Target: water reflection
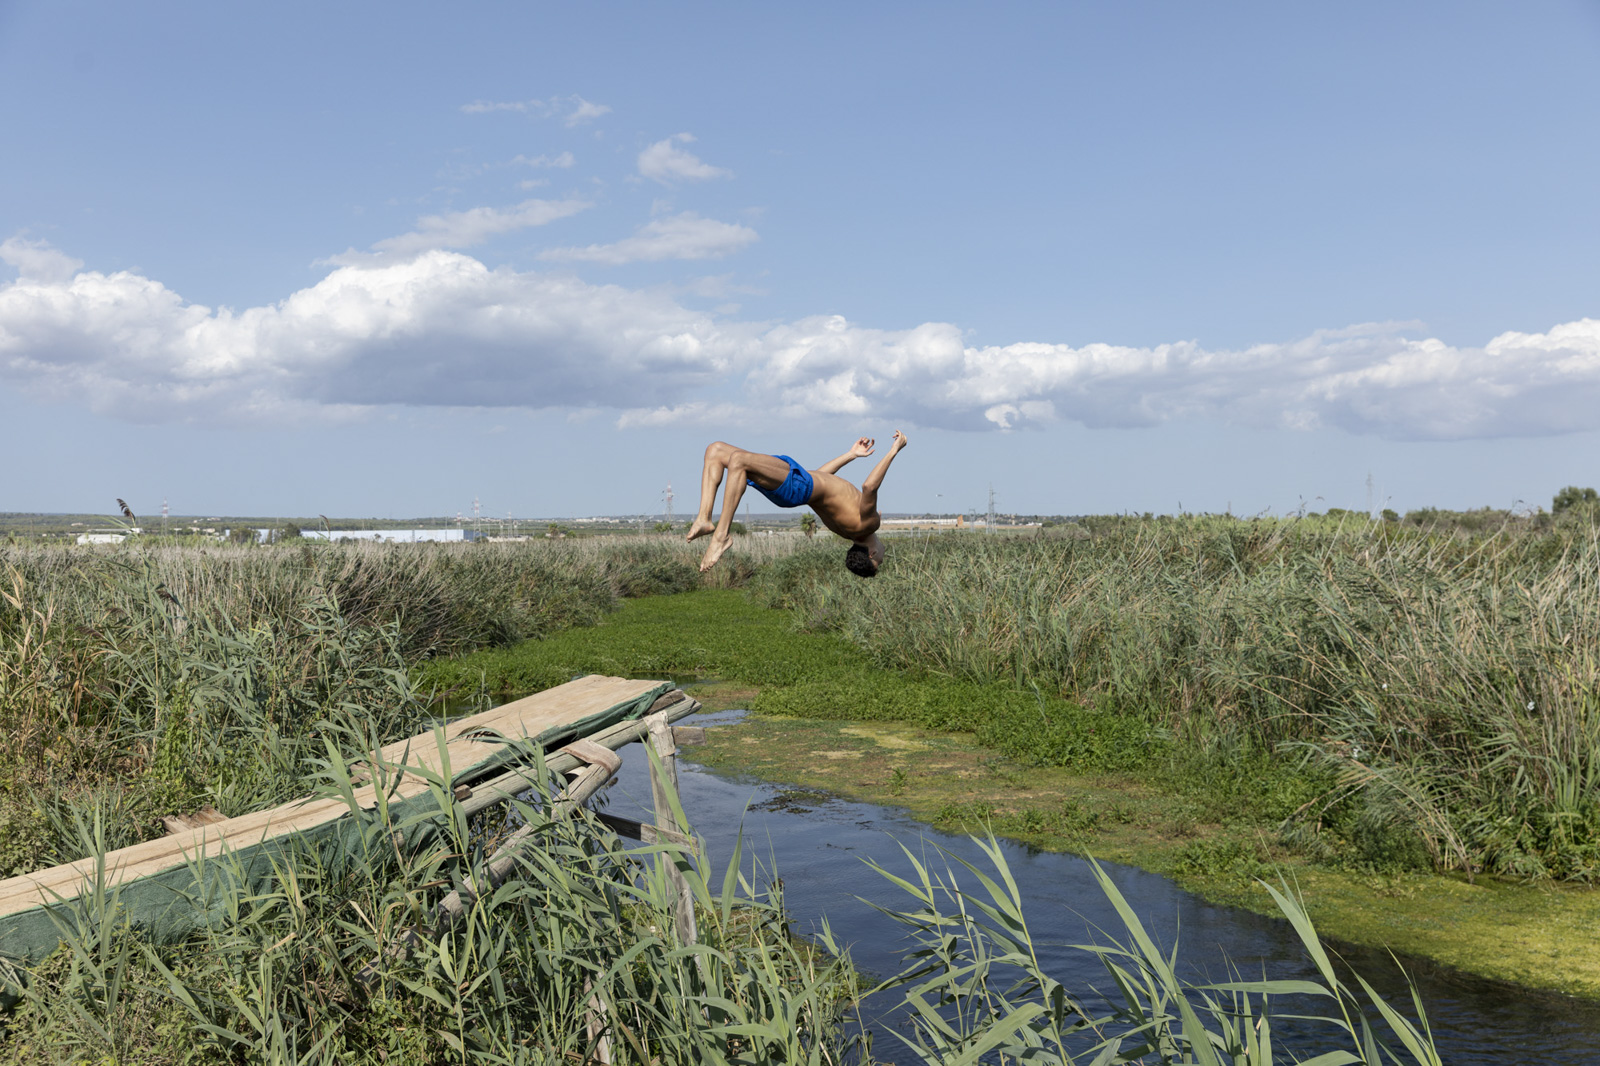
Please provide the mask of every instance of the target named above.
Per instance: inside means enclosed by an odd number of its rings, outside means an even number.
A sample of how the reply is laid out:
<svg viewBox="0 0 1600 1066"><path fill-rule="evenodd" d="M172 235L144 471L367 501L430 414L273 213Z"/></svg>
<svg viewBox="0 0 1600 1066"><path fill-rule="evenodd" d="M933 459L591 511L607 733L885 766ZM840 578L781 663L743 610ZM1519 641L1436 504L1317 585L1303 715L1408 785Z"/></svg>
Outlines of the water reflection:
<svg viewBox="0 0 1600 1066"><path fill-rule="evenodd" d="M970 840L936 831L891 808L843 801L814 790L797 790L720 775L692 764L693 748L681 752L680 793L695 830L706 840L713 862L725 861L742 824L747 852L780 875L797 931L824 915L859 967L873 974L893 973L900 967L901 927L887 920L861 898L896 909L909 901L861 860L866 856L903 877L911 873L898 841L943 867L929 841L984 868L983 855ZM1516 989L1447 971L1421 960L1405 960L1420 989L1442 1057L1456 1066L1524 1061L1599 1062L1600 1007ZM1227 980L1231 962L1245 978L1316 978L1287 922L1202 901L1159 876L1129 867L1106 865L1111 877L1158 942L1169 946L1181 936L1180 962L1195 980ZM1122 927L1083 859L1005 843L1005 857L1022 890L1029 920L1049 971L1088 1003L1090 987L1110 984L1098 961L1065 945L1108 940L1097 928L1120 937ZM624 768L607 796L609 811L649 819L650 791L645 758L639 744L624 749ZM1409 1010L1410 993L1386 952L1347 947L1340 952L1393 1005ZM879 1033L873 1054L884 1062L912 1061L886 1031L902 1022L868 1003L863 1011ZM738 719L740 711L696 716L684 724L720 724Z"/></svg>

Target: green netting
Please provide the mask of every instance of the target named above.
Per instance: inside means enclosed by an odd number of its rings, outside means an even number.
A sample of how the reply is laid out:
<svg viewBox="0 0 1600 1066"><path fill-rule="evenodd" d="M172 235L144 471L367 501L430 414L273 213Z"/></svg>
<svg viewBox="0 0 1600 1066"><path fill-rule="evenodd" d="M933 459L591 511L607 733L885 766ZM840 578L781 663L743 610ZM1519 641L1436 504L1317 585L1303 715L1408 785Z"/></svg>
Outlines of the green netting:
<svg viewBox="0 0 1600 1066"><path fill-rule="evenodd" d="M98 922L124 920L161 940L179 937L203 925L227 921L241 899L268 889L278 869L314 857L325 871L340 871L355 863L392 860L397 841L404 850L421 848L439 828L438 816L450 792L441 781L425 793L391 803L381 799L372 811L355 808L353 793L346 793L352 809L333 820L300 832L237 847L106 888L103 876L87 876L78 896L0 917L0 957L21 964L36 962L53 952L68 932L92 928ZM547 751L622 722L643 717L655 700L674 686L665 681L644 693L577 721L551 728L532 738L504 737L501 750L466 768L451 767L450 787L484 780L517 763L530 761L535 748ZM422 738L418 743L435 743L435 738Z"/></svg>

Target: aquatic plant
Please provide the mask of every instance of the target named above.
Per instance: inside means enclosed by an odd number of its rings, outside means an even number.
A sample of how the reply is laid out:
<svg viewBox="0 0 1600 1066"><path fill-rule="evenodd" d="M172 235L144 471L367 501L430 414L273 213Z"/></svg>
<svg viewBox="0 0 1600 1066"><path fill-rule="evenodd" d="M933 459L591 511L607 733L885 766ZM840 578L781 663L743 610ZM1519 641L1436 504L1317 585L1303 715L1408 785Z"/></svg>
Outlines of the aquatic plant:
<svg viewBox="0 0 1600 1066"><path fill-rule="evenodd" d="M1265 885L1283 916L1291 923L1320 980L1294 978L1200 982L1182 977L1178 946L1160 947L1102 867L1090 860L1095 879L1123 923L1122 941L1107 933L1104 941L1072 947L1100 958L1113 991L1066 988L1045 970L1019 890L997 840L972 838L983 850L989 870L947 853L939 872L901 845L914 874L908 879L871 865L916 901L914 910L878 909L909 929L913 944L904 969L873 990L898 992L912 1019L911 1036L899 1039L925 1063L1016 1062L1056 1064L1246 1064L1278 1062L1285 1051L1302 1063L1439 1066L1440 1060L1413 985L1414 1021L1393 1008L1358 974L1342 980L1301 904L1286 885Z"/></svg>

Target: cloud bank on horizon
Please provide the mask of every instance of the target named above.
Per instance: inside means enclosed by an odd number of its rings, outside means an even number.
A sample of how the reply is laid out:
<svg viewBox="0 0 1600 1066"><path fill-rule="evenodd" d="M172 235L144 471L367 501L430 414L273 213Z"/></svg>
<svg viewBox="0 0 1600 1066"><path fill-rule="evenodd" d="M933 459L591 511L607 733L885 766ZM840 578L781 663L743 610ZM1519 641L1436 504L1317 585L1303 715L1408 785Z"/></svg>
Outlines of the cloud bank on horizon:
<svg viewBox="0 0 1600 1066"><path fill-rule="evenodd" d="M387 405L610 410L623 427L715 418L729 424L834 418L902 420L925 427L997 431L1067 419L1095 427L1141 427L1190 416L1289 430L1327 427L1396 439L1434 440L1550 435L1600 428L1600 320L1585 318L1538 333L1504 332L1477 349L1410 337L1416 324L1368 324L1237 350L1208 350L1193 340L1145 347L1034 342L972 347L956 324L932 322L898 330L871 328L829 315L776 324L743 321L687 307L670 292L587 282L569 274L497 268L442 246L464 244L506 225L534 225L580 206L521 207L506 216L439 216L380 249L389 254L336 266L320 281L271 305L235 310L195 305L154 279L133 272L99 273L45 243L14 237L0 244L0 256L19 276L0 286L0 379L35 396L138 422L256 422L355 417ZM556 257L613 263L642 258L708 258L756 240L755 231L686 214L657 221L616 244L564 250Z"/></svg>

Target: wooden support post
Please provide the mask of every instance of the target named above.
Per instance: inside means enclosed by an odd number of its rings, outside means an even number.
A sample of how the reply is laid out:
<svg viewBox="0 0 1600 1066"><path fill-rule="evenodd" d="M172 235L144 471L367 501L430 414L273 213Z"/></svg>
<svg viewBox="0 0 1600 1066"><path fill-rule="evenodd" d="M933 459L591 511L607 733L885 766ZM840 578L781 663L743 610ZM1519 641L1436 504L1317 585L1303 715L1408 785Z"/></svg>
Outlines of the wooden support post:
<svg viewBox="0 0 1600 1066"><path fill-rule="evenodd" d="M593 992L592 981L585 979L585 992L589 993L585 1018L586 1030L594 1049L592 1061L608 1066L612 1063L611 1044L606 1016L608 1012L607 1006L597 993Z"/></svg>
<svg viewBox="0 0 1600 1066"><path fill-rule="evenodd" d="M578 739L560 750L585 764L563 792L551 804L550 820L561 820L569 817L606 784L621 767L621 757L611 750L588 739ZM536 839L537 826L529 824L511 834L491 855L487 870L489 884L482 889L490 891L515 873L517 865L516 851ZM435 907L434 937L440 935L463 917L481 890L479 885L470 882L461 889L452 892ZM396 956L423 943L422 937L416 929L406 929L398 935L387 951L388 956ZM383 960L382 956L367 964L358 974L368 984L377 979Z"/></svg>
<svg viewBox="0 0 1600 1066"><path fill-rule="evenodd" d="M586 739L577 739L560 750L583 760L586 764L560 796L552 803L550 817L554 822L569 817L610 780L621 767L621 757L609 749ZM538 830L538 826L529 823L507 837L490 857L488 871L491 891L511 875L516 866L516 851L533 839ZM446 927L461 916L479 889L474 885L469 885L446 897L435 910ZM464 898L463 892L472 894Z"/></svg>
<svg viewBox="0 0 1600 1066"><path fill-rule="evenodd" d="M677 794L676 753L672 728L667 713L659 712L647 718L651 747L658 759L651 764L651 780L656 826L680 834L689 828L679 824L674 816L666 785L670 785L672 794ZM680 944L690 944L698 938L694 910L694 898L683 873L670 856L663 855L659 858L664 867L668 884L675 890L674 925Z"/></svg>

